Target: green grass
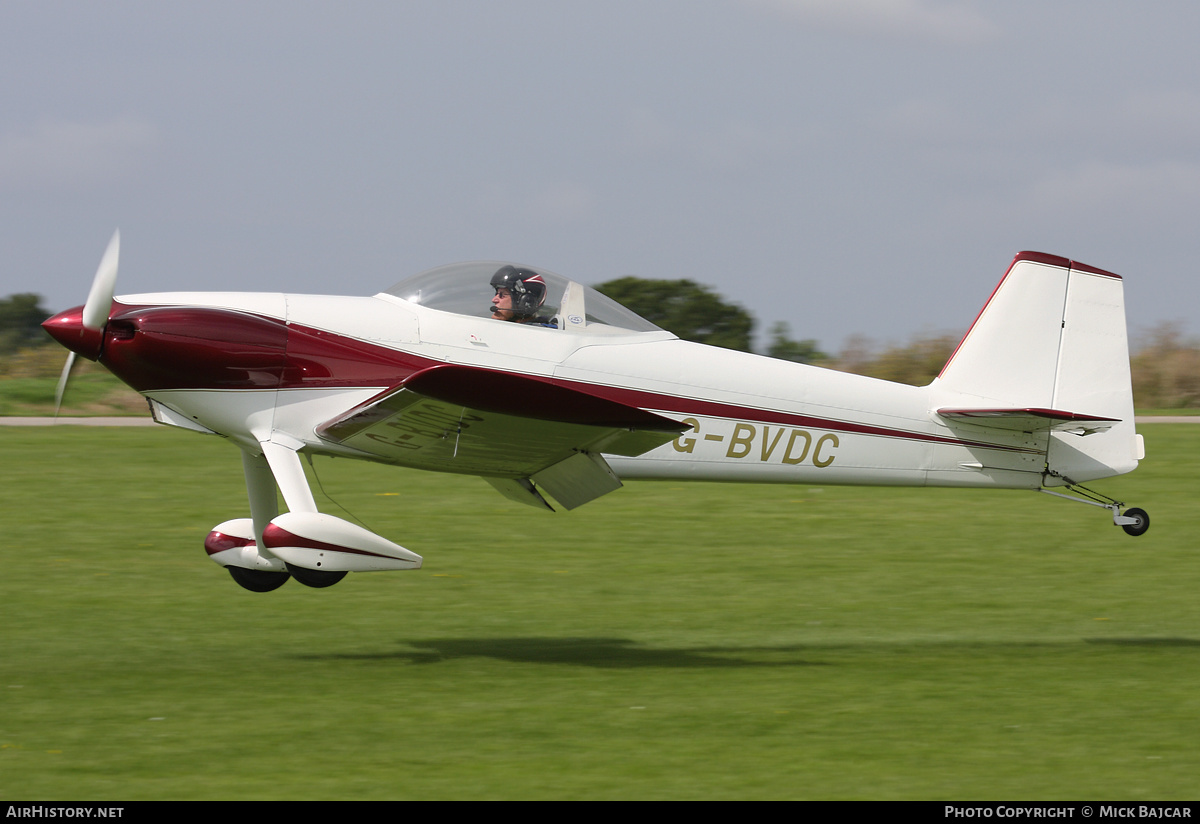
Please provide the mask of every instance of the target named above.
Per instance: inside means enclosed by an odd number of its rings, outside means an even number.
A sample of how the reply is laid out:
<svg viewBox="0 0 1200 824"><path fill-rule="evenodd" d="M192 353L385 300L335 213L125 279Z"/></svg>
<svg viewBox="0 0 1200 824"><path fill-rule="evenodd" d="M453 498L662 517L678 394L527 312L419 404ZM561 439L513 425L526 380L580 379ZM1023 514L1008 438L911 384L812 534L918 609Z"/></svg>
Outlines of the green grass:
<svg viewBox="0 0 1200 824"><path fill-rule="evenodd" d="M166 429L0 428L4 629L0 633L0 799L743 798L1027 799L1195 799L1200 790L1200 615L1195 460L1200 451L1200 426L1161 424L1143 427L1149 458L1136 473L1094 485L1151 512L1152 530L1136 540L1112 526L1106 512L1031 493L636 483L571 513L548 514L510 503L478 479L415 473L350 461L316 461L325 490L370 526L426 557L421 571L353 575L327 591L290 584L271 594L246 593L203 555L202 538L219 521L247 514L237 450L218 439Z"/></svg>
<svg viewBox="0 0 1200 824"><path fill-rule="evenodd" d="M65 416L102 416L146 414L146 401L140 395L103 368L83 359L77 359L60 413ZM0 416L13 417L53 415L55 410L55 394L58 382L58 377L0 378Z"/></svg>

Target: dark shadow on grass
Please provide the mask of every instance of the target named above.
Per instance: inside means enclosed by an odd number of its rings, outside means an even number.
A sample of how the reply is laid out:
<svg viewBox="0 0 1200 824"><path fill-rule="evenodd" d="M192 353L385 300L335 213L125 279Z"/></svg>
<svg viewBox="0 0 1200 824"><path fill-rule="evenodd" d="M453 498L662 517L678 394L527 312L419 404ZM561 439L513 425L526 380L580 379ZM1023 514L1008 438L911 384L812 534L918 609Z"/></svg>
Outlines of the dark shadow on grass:
<svg viewBox="0 0 1200 824"><path fill-rule="evenodd" d="M685 669L742 668L769 668L831 665L828 661L813 660L815 656L878 647L893 655L907 648L919 654L935 649L946 653L961 647L965 659L986 652L990 654L1006 649L1027 652L1078 649L1080 641L987 643L958 640L950 642L925 642L886 644L802 644L762 646L664 648L643 646L629 639L523 637L411 640L401 642L405 648L389 652L329 653L298 656L304 660L327 661L395 661L413 664L429 664L475 657L490 658L514 663L567 665L614 669L661 668ZM1149 648L1200 648L1200 640L1181 638L1091 638L1081 640L1083 644Z"/></svg>
<svg viewBox="0 0 1200 824"><path fill-rule="evenodd" d="M308 660L396 660L416 664L426 664L473 657L486 657L517 663L560 664L619 669L648 668L716 668L813 666L821 663L797 657L799 652L812 653L814 648L800 645L765 647L656 648L640 646L631 640L615 638L532 638L439 639L403 642L411 649L380 653L336 653L300 656Z"/></svg>
<svg viewBox="0 0 1200 824"><path fill-rule="evenodd" d="M1152 647L1200 647L1200 640L1184 638L1094 638L1086 639L1084 643L1102 645Z"/></svg>

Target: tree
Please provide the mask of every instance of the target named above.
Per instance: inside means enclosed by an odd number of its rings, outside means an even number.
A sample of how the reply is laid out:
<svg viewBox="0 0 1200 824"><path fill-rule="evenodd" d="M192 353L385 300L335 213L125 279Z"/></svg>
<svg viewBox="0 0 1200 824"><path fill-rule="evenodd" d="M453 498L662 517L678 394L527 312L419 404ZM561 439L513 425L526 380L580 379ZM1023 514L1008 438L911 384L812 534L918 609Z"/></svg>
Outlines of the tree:
<svg viewBox="0 0 1200 824"><path fill-rule="evenodd" d="M629 276L599 284L594 288L648 320L686 340L750 352L754 320L748 311L734 304L727 303L707 287L689 280L651 280Z"/></svg>
<svg viewBox="0 0 1200 824"><path fill-rule="evenodd" d="M817 340L809 339L798 341L790 339L790 327L786 322L780 321L772 325L770 332L771 338L766 354L771 357L794 362L810 364L822 362L828 360L829 356L818 348Z"/></svg>
<svg viewBox="0 0 1200 824"><path fill-rule="evenodd" d="M1136 405L1142 408L1193 408L1200 405L1200 341L1186 339L1179 322L1162 322L1147 334L1131 360L1134 396Z"/></svg>
<svg viewBox="0 0 1200 824"><path fill-rule="evenodd" d="M851 335L839 356L827 365L838 370L916 386L925 386L938 375L953 352L960 338L952 334L929 335L924 333L914 335L907 344L890 346L881 353L877 353L871 340L861 335Z"/></svg>
<svg viewBox="0 0 1200 824"><path fill-rule="evenodd" d="M0 299L0 355L9 355L24 347L45 343L50 340L40 327L42 322L50 317L50 313L41 307L41 296L31 293L21 293Z"/></svg>
<svg viewBox="0 0 1200 824"><path fill-rule="evenodd" d="M886 380L918 386L927 385L939 374L953 353L962 336L954 334L931 335L922 333L912 336L907 344L889 346L875 361L870 375Z"/></svg>

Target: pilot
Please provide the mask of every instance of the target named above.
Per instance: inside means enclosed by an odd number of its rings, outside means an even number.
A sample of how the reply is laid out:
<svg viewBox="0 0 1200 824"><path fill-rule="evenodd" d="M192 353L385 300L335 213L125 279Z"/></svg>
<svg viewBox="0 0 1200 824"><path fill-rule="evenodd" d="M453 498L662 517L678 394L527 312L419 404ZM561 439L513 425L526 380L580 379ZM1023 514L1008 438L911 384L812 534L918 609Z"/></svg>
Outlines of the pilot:
<svg viewBox="0 0 1200 824"><path fill-rule="evenodd" d="M542 276L531 270L507 265L497 270L489 282L495 292L492 302L491 318L500 320L554 327L553 319L536 317L546 297L547 287Z"/></svg>

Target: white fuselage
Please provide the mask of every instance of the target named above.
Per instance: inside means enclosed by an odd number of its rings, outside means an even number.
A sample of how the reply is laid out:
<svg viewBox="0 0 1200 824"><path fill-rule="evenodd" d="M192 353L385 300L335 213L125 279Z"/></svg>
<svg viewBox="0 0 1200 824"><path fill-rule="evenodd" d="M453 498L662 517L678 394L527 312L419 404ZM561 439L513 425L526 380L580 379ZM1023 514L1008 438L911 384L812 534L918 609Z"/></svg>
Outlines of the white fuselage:
<svg viewBox="0 0 1200 824"><path fill-rule="evenodd" d="M551 329L463 316L431 309L385 294L367 298L247 293L173 293L123 296L123 304L201 306L235 310L317 330L334 338L395 350L431 363L450 363L552 379L590 391L614 392L622 401L692 425L693 430L638 457L605 456L621 478L666 478L789 483L1034 487L1042 485L1048 434L950 427L934 411L956 402L935 384L919 388L680 340L667 333ZM246 389L178 388L144 391L147 397L164 407L164 422L220 433L247 447L284 435L316 453L353 454L353 450L324 441L316 432L317 425L386 391L393 382L313 388Z"/></svg>

